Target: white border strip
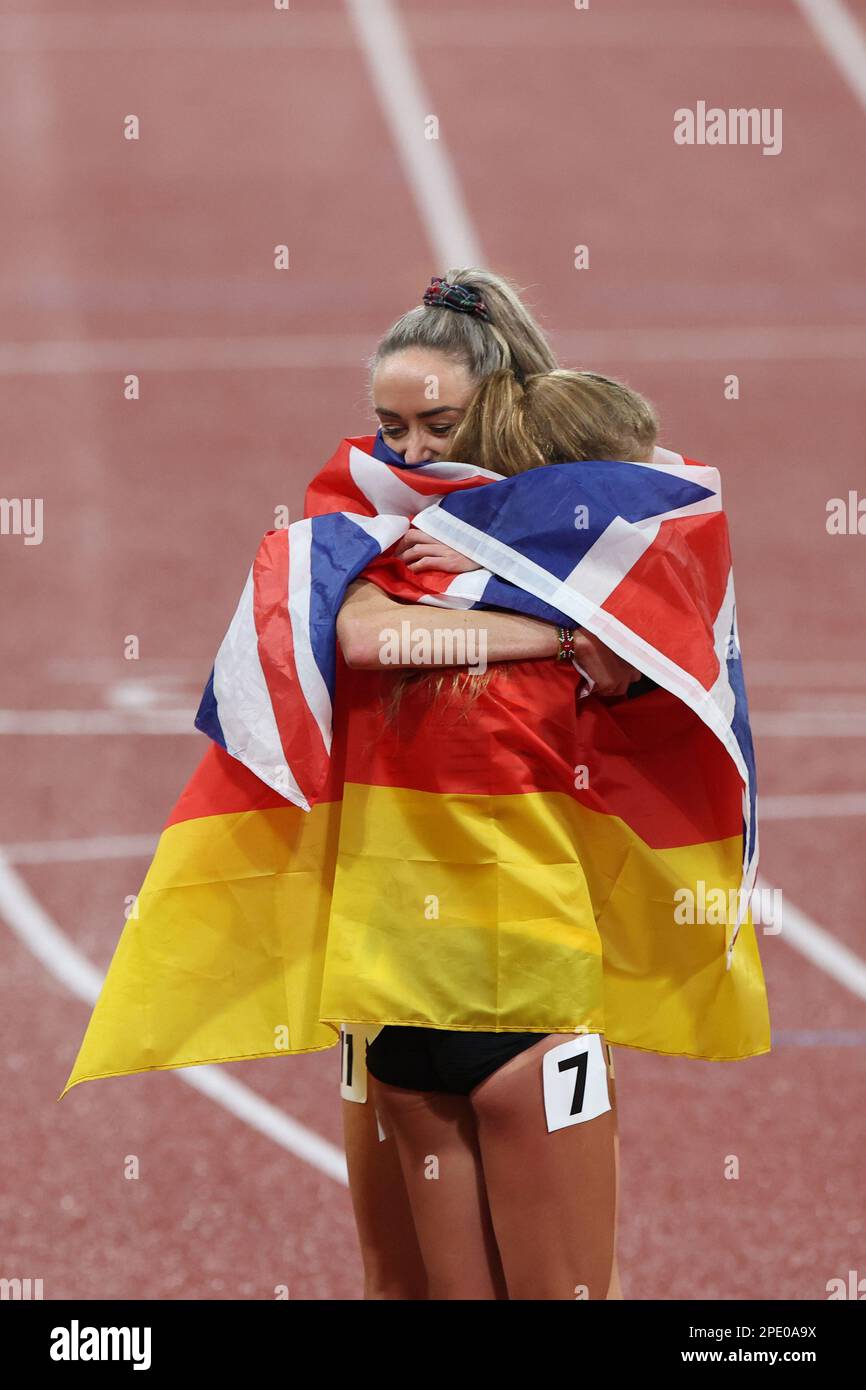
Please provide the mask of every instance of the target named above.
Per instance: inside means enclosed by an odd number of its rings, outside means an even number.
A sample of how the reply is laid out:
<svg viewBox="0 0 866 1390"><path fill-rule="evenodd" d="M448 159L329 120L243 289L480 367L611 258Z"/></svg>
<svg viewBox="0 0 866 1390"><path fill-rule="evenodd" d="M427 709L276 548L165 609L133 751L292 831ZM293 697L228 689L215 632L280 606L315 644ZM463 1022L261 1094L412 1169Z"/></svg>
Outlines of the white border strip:
<svg viewBox="0 0 866 1390"><path fill-rule="evenodd" d="M310 806L285 758L275 714L258 651L258 637L254 613L254 564L250 569L238 606L215 658L213 672L213 694L227 752L249 768L254 768L260 780L294 804L308 811Z"/></svg>
<svg viewBox="0 0 866 1390"><path fill-rule="evenodd" d="M294 664L302 696L317 726L326 755L330 757L332 741L332 707L330 693L315 658L310 627L310 610L312 590L311 563L312 537L312 517L290 525L286 533L288 584L286 601L292 636ZM257 772L256 765L243 758L252 771Z"/></svg>

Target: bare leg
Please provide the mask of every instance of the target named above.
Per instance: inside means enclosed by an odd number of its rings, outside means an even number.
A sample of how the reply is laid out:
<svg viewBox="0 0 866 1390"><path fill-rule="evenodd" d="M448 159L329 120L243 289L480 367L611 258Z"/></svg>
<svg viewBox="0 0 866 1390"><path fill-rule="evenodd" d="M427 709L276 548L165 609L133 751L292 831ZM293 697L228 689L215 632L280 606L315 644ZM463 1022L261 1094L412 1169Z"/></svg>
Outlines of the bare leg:
<svg viewBox="0 0 866 1390"><path fill-rule="evenodd" d="M604 1299L619 1288L614 1265L617 1182L615 1093L607 1076L612 1109L588 1121L547 1132L542 1081L542 1054L568 1040L570 1035L551 1035L509 1061L473 1090L470 1098L478 1123L478 1134L491 1213L511 1299Z"/></svg>
<svg viewBox="0 0 866 1390"><path fill-rule="evenodd" d="M385 1085L368 1074L368 1085L374 1101L395 1136L406 1187L428 1279L428 1298L438 1300L473 1300L504 1299L508 1297L488 1207L472 1106L467 1097L430 1092L421 1092Z"/></svg>
<svg viewBox="0 0 866 1390"><path fill-rule="evenodd" d="M618 1132L615 1131L614 1140L615 1162L615 1181L616 1187L614 1229L614 1253L610 1284L607 1294L607 1300L624 1300L620 1282L616 1249L619 1220L620 1164L620 1144ZM609 1071L609 1084L611 1105L615 1118L617 1113L616 1089L612 1059Z"/></svg>
<svg viewBox="0 0 866 1390"><path fill-rule="evenodd" d="M426 1276L405 1185L395 1140L392 1136L380 1141L373 1099L360 1103L343 1099L341 1103L344 1136L351 1195L364 1268L364 1299L422 1300L427 1297Z"/></svg>

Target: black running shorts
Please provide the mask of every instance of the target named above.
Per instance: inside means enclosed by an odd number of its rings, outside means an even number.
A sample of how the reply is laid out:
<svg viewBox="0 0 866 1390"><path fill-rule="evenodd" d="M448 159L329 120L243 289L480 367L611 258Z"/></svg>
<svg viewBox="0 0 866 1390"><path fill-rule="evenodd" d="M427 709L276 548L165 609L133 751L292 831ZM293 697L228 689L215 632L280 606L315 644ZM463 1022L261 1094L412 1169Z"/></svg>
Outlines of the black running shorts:
<svg viewBox="0 0 866 1390"><path fill-rule="evenodd" d="M367 1070L380 1082L406 1089L466 1095L506 1062L548 1036L543 1033L455 1031L425 1027L386 1025L367 1046Z"/></svg>

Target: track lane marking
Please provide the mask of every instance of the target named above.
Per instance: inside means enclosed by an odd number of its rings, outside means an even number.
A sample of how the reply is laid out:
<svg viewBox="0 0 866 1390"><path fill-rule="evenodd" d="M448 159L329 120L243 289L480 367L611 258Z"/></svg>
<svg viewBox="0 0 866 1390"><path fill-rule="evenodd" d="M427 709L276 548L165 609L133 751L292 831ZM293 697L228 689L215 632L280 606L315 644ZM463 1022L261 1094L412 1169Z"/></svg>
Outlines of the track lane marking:
<svg viewBox="0 0 866 1390"><path fill-rule="evenodd" d="M0 847L0 917L5 918L13 931L56 978L92 1006L103 983L98 972L77 950L44 910L13 867L13 863L59 862L68 858L62 849L73 845L81 848L81 858L137 857L151 852L155 841L150 837L96 837L79 841L55 841L41 842L48 854L43 861L38 858L39 845L32 842L17 846L13 843ZM866 963L794 905L783 892L784 912L780 938L856 996L866 999ZM756 889L771 895L775 890L760 877ZM119 853L110 853L115 842ZM184 1072L184 1078L194 1083Z"/></svg>
<svg viewBox="0 0 866 1390"><path fill-rule="evenodd" d="M866 792L815 793L766 795L758 797L758 811L760 819L774 821L781 820L825 818L831 819L861 816L866 816Z"/></svg>
<svg viewBox="0 0 866 1390"><path fill-rule="evenodd" d="M370 335L347 334L316 334L114 339L56 339L0 342L0 377L80 374L123 371L158 372L299 370L330 371L340 367L357 371L370 354ZM561 361L581 362L661 363L752 361L861 361L866 354L866 328L860 324L800 324L779 326L755 325L732 327L646 327L574 330L550 328L549 335ZM433 249L444 270L458 263L475 264L466 257L442 254L441 249Z"/></svg>
<svg viewBox="0 0 866 1390"><path fill-rule="evenodd" d="M648 12L598 9L584 18L563 7L550 11L540 25L531 6L497 5L494 24L482 3L463 6L446 5L406 11L403 20L415 48L449 49L459 31L461 48L497 49L532 48L614 49L751 47L800 50L812 45L811 36L798 25L794 14L740 12L733 26L727 13L702 10L694 16L680 6L654 4ZM283 14L210 12L205 24L200 13L159 14L143 7L140 14L97 13L84 8L77 14L50 13L28 16L13 14L0 16L0 53L77 51L170 50L194 49L197 54L223 50L345 50L355 46L355 39L341 11L302 12L293 8Z"/></svg>
<svg viewBox="0 0 866 1390"><path fill-rule="evenodd" d="M195 709L165 709L130 706L122 709L0 709L0 736L71 736L146 735L157 736L184 735L201 737L194 725ZM866 711L848 710L793 710L763 711L752 709L751 726L755 736L785 738L866 738Z"/></svg>
<svg viewBox="0 0 866 1390"><path fill-rule="evenodd" d="M201 735L194 725L195 712L192 708L180 710L164 710L148 708L128 708L119 710L96 709L0 710L0 736L94 736L143 734L160 736L171 735Z"/></svg>
<svg viewBox="0 0 866 1390"><path fill-rule="evenodd" d="M813 1030L803 1029L786 1029L771 1033L772 1046L829 1047L849 1046L854 1047L866 1046L866 1030L850 1029L817 1029Z"/></svg>
<svg viewBox="0 0 866 1390"><path fill-rule="evenodd" d="M866 110L866 38L859 24L840 0L794 0L794 3L813 30L827 53L842 73L857 100Z"/></svg>
<svg viewBox="0 0 866 1390"><path fill-rule="evenodd" d="M347 1187L348 1177L345 1156L341 1150L264 1099L235 1078L210 1065L169 1069L177 1078L324 1175ZM92 1008L100 992L104 977L77 949L44 909L0 849L0 915L13 933L54 978L69 992Z"/></svg>
<svg viewBox="0 0 866 1390"><path fill-rule="evenodd" d="M765 711L753 710L750 715L751 731L758 737L793 738L866 738L866 712L827 710L804 711L798 710Z"/></svg>
<svg viewBox="0 0 866 1390"><path fill-rule="evenodd" d="M155 835L74 837L56 840L11 843L0 847L0 859L8 865L19 864L79 863L152 857L156 849L159 837Z"/></svg>
<svg viewBox="0 0 866 1390"><path fill-rule="evenodd" d="M802 911L792 904L787 895L782 892L782 927L779 938L860 999L866 1000L866 963ZM758 891L771 894L775 891L759 876L757 883Z"/></svg>
<svg viewBox="0 0 866 1390"><path fill-rule="evenodd" d="M0 853L8 865L19 864L79 863L142 858L154 855L159 835L144 835L72 837L53 840L12 842L0 847ZM784 795L768 795L758 798L761 821L831 819L866 816L866 792L813 792Z"/></svg>
<svg viewBox="0 0 866 1390"><path fill-rule="evenodd" d="M442 131L437 139L425 139L425 120L436 112L422 80L396 5L390 0L344 0L373 86L399 157L406 180L441 274L451 267L484 266L485 256L461 191Z"/></svg>

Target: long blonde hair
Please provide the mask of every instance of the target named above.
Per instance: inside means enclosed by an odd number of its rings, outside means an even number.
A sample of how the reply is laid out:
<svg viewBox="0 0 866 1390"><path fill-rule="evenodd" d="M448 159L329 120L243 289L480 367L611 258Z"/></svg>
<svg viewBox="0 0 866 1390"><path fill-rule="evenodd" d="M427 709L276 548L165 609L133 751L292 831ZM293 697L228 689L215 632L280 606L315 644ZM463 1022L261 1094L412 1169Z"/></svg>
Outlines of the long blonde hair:
<svg viewBox="0 0 866 1390"><path fill-rule="evenodd" d="M470 463L509 476L551 463L598 459L647 461L658 436L659 421L653 406L643 397L619 381L595 373L556 369L530 375L523 384L510 371L496 371L480 384L449 445L448 460Z"/></svg>

